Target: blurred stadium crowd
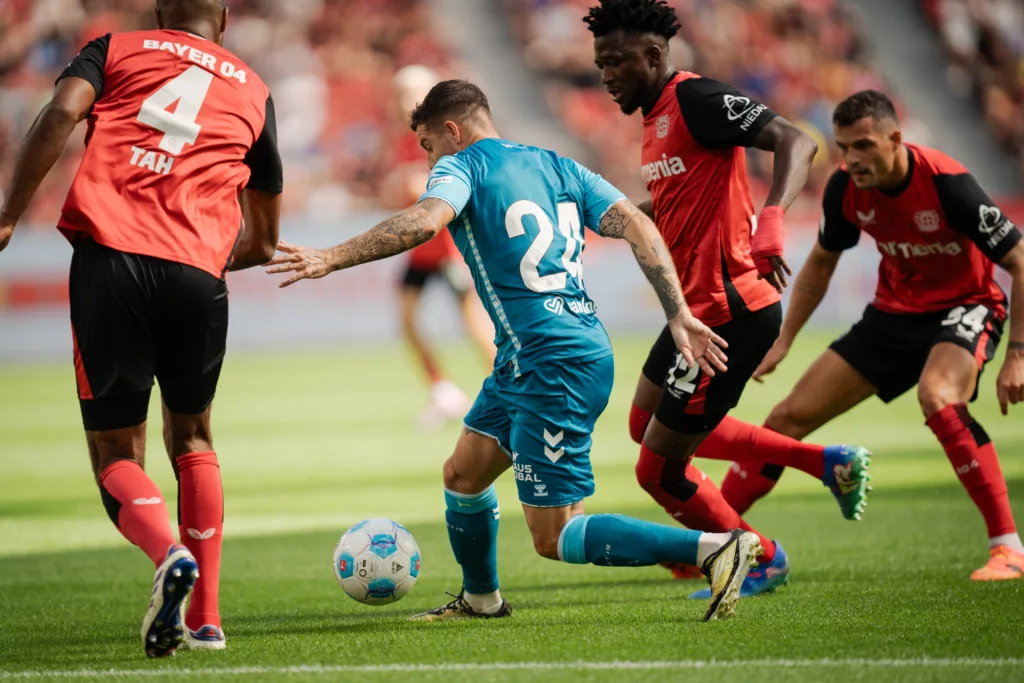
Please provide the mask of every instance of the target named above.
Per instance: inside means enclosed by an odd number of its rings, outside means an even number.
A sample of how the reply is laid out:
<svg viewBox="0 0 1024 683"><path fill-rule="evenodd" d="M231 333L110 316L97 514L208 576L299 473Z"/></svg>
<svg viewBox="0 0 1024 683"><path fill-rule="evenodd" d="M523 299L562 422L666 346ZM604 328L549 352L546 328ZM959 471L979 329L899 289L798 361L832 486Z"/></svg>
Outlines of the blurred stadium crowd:
<svg viewBox="0 0 1024 683"><path fill-rule="evenodd" d="M262 75L275 93L281 150L286 162L286 213L314 218L352 209L400 206L415 195L411 166L422 168L422 155L406 126L405 113L432 79L461 73L423 0L226 0L232 16L225 44ZM820 151L808 189L807 209L837 161L830 138L832 106L853 90L886 85L868 57L857 16L839 0L670 0L687 19L673 46L676 66L728 81L803 127L819 142ZM528 64L542 75L550 108L591 150L590 163L632 196L644 191L635 166L639 156L639 117L624 118L603 90L593 64L591 37L580 20L592 0L502 0ZM0 0L0 187L7 183L18 144L52 90L53 78L88 40L108 32L154 27L153 0ZM1019 0L921 0L950 50L952 80L976 95L999 141L1019 154L1024 143L1024 11ZM81 155L83 130L79 130L59 167L48 178L28 217L29 224L53 225ZM762 191L771 171L770 155L751 151L751 174ZM932 141L925 127L903 112L908 138L927 144Z"/></svg>
<svg viewBox="0 0 1024 683"><path fill-rule="evenodd" d="M1024 176L1024 2L1020 0L922 0L929 19L939 32L949 56L948 81L954 89L975 99L983 112L991 130L1002 146L1016 156L1019 168Z"/></svg>

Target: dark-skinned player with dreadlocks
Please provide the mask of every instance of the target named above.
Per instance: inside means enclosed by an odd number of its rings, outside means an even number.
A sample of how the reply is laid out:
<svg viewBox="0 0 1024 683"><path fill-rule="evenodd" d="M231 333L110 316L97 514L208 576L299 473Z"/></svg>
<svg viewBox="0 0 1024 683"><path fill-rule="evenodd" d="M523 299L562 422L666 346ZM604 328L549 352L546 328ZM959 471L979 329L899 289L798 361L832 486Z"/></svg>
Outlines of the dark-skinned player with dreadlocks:
<svg viewBox="0 0 1024 683"><path fill-rule="evenodd" d="M783 256L783 214L804 187L817 146L809 136L765 106L722 82L672 68L668 42L682 28L674 11L664 0L603 0L583 19L595 37L595 61L608 92L626 115L643 112L642 174L652 199L639 205L655 221L673 255L684 293L699 316L728 343L729 371L711 376L680 358L666 331L655 342L639 379L629 423L631 437L642 446L636 472L640 484L674 519L691 528L709 532L740 528L754 531L727 502L717 487L691 463L693 456L779 465L784 461L820 480L835 495L846 519L860 519L866 501L869 453L861 447L804 444L761 427L726 417L739 401L746 384L778 336L782 318L780 298L790 270ZM769 592L788 580L789 562L780 544L761 536L764 553L742 587L743 596ZM774 152L773 182L763 210L755 215L746 173L745 151L750 147ZM677 578L696 577L695 567L670 566Z"/></svg>

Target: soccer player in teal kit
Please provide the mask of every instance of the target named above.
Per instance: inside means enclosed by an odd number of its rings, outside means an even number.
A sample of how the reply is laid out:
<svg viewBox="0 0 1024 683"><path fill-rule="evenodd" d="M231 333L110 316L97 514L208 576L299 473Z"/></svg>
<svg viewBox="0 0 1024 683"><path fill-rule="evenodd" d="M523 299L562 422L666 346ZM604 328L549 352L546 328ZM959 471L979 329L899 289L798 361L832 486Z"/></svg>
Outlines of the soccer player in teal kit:
<svg viewBox="0 0 1024 683"><path fill-rule="evenodd" d="M446 225L470 268L477 291L495 325L498 353L493 374L487 378L465 421L465 429L444 468L446 515L452 549L463 570L463 589L453 602L416 617L422 620L506 617L512 612L498 590L497 555L498 503L493 481L512 467L536 551L548 559L608 566L645 566L667 561L700 565L711 584L711 600L704 619L723 618L734 614L739 588L762 549L757 535L749 532L705 533L609 514L585 515L582 501L595 492L589 454L594 424L607 404L613 381L612 347L583 284L584 225L607 237L625 238L663 305L674 342L688 364L698 364L707 374L725 370L724 342L688 311L670 255L654 224L606 181L577 163L550 152L501 139L495 131L485 93L466 81L448 81L437 84L412 114L412 123L432 167L425 195L415 205L341 245L320 251L281 243L269 273L292 272L283 286L403 252L430 239Z"/></svg>

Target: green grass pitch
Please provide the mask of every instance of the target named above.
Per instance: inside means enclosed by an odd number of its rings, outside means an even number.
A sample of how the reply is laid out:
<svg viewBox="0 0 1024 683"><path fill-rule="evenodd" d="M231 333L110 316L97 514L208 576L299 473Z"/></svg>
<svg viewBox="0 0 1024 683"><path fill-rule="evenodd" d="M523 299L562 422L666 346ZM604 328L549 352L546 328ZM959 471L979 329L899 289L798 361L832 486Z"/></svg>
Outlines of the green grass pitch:
<svg viewBox="0 0 1024 683"><path fill-rule="evenodd" d="M152 581L152 566L110 526L91 478L74 395L71 363L0 369L0 680L146 680L150 679L327 681L356 677L381 681L746 681L765 676L811 681L1024 681L1024 582L972 584L967 576L986 559L985 527L920 415L912 393L889 407L873 400L813 436L821 442L860 442L874 450L874 489L863 523L845 522L828 492L800 472L787 473L775 494L754 508L748 520L785 545L792 562L792 583L776 595L741 601L735 620L702 624L703 603L684 599L700 582L672 582L661 568L623 569L567 566L534 555L510 476L498 483L503 509L499 559L503 592L515 608L512 619L490 622L415 625L403 617L440 604L460 583L443 524L440 467L459 433L456 424L433 435L419 432L413 419L427 397L417 371L400 347L297 352L273 356L229 354L213 415L227 501L221 601L229 649L222 653L181 652L172 660L148 661L137 636ZM339 535L351 524L374 515L393 518L409 526L423 550L423 573L413 593L399 604L374 608L359 605L342 594L331 573L331 553ZM635 483L632 469L638 451L625 430L630 398L649 340L616 338L618 382L609 408L598 425L593 456L598 492L588 503L589 512L612 511L672 523ZM1019 520L1024 509L1024 406L1002 418L995 400L993 363L973 411L997 443ZM736 416L760 422L829 339L819 334L805 337L769 384L750 386ZM154 410L147 469L170 499L174 499L173 477L159 440L159 412ZM484 374L470 350L456 346L446 352L447 365L468 392L475 389ZM718 481L725 464L698 461Z"/></svg>

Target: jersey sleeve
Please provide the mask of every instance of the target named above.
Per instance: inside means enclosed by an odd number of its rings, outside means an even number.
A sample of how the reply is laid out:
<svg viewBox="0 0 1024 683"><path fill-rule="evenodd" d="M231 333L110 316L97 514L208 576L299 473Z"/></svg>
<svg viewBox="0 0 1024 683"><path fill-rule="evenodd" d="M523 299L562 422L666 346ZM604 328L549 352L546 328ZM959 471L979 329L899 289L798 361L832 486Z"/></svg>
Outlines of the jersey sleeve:
<svg viewBox="0 0 1024 683"><path fill-rule="evenodd" d="M608 209L620 201L626 199L625 195L598 174L572 160L566 160L579 179L582 189L584 225L597 232L601 221Z"/></svg>
<svg viewBox="0 0 1024 683"><path fill-rule="evenodd" d="M445 156L438 161L433 168L427 182L427 187L425 192L418 201L422 201L429 198L439 199L449 204L455 212L456 216L460 215L470 199L472 192L472 182L468 167L464 161L455 156Z"/></svg>
<svg viewBox="0 0 1024 683"><path fill-rule="evenodd" d="M244 163L250 168L250 177L246 188L273 194L281 194L283 190L283 166L277 143L276 114L272 96L268 96L266 103L266 114L263 130L244 158Z"/></svg>
<svg viewBox="0 0 1024 683"><path fill-rule="evenodd" d="M676 95L684 121L692 137L703 147L711 149L724 149L732 147L753 147L760 131L778 115L765 105L747 97L730 85L713 79L700 77L686 79L676 85Z"/></svg>
<svg viewBox="0 0 1024 683"><path fill-rule="evenodd" d="M68 77L76 77L84 79L95 88L97 100L102 94L105 83L105 69L111 34L107 34L88 43L62 72L57 79L57 83Z"/></svg>
<svg viewBox="0 0 1024 683"><path fill-rule="evenodd" d="M833 173L827 184L824 192L822 205L823 211L818 239L820 246L828 251L835 252L840 252L854 247L859 241L861 231L857 226L847 219L843 209L844 197L850 181L849 173L841 168Z"/></svg>
<svg viewBox="0 0 1024 683"><path fill-rule="evenodd" d="M951 228L968 236L991 261L998 262L1022 239L1022 234L987 194L971 174L966 172L954 174L937 174L933 178L942 209Z"/></svg>

